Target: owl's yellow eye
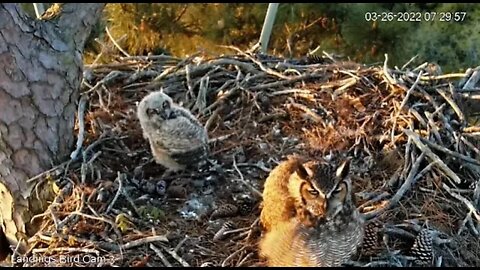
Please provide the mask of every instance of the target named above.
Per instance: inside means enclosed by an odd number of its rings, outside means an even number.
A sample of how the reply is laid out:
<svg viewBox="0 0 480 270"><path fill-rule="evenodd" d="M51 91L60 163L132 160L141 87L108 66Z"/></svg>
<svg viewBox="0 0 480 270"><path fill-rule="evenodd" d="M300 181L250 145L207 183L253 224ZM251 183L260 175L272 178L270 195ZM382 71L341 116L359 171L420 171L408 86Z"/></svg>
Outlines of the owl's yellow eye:
<svg viewBox="0 0 480 270"><path fill-rule="evenodd" d="M319 194L319 192L317 190L313 189L309 189L308 191L311 195L318 196Z"/></svg>

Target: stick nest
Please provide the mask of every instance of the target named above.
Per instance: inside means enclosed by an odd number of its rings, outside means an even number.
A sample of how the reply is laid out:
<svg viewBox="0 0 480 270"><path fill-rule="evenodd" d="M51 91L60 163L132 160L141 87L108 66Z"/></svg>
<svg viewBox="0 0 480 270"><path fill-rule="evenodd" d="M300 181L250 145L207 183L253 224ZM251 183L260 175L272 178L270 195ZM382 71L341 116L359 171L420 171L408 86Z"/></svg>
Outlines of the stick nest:
<svg viewBox="0 0 480 270"><path fill-rule="evenodd" d="M264 264L257 254L259 235L258 218L263 182L272 168L290 154L297 153L312 157L343 153L354 157L351 170L359 209L370 219L382 220L385 237L376 255L355 264L373 264L407 265L412 259L408 257L415 238L426 227L434 236L434 266L480 266L479 223L480 185L478 129L473 125L475 102L471 96L478 78L476 69L462 74L442 74L432 65L427 63L418 67L387 68L387 59L383 66L364 66L327 57L289 59L246 53L231 47L235 54L215 56L200 53L182 60L168 56L138 56L118 57L110 64L86 66L82 85L83 107L79 111L76 132L83 147L74 153L71 159L36 178L53 180L58 188L56 197L45 213L35 217L41 228L29 241L31 247L26 256L46 259L16 262L15 265L102 266L260 266ZM161 89L178 103L191 110L208 129L212 151L209 164L200 170L163 176L164 168L152 162L148 142L143 138L136 114L136 105L148 92Z"/></svg>

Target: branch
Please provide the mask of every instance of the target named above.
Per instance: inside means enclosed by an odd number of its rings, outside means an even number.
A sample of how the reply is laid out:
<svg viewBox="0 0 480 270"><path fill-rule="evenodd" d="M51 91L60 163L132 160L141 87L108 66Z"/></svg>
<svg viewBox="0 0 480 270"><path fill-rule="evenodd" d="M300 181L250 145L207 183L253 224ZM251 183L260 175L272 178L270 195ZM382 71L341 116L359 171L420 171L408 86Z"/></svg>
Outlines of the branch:
<svg viewBox="0 0 480 270"><path fill-rule="evenodd" d="M76 49L83 49L84 44L93 26L96 24L102 13L105 3L65 3L63 4L55 3L47 10L42 18L44 20L51 23L60 28L62 37L66 41L73 40L75 44Z"/></svg>
<svg viewBox="0 0 480 270"><path fill-rule="evenodd" d="M432 161L436 161L438 163L436 163L440 170L441 170L452 180L457 184L461 182L460 178L434 153L432 151L428 146L423 143L419 135L411 130L405 129L404 132L407 136L411 138L418 148L428 156Z"/></svg>
<svg viewBox="0 0 480 270"><path fill-rule="evenodd" d="M386 211L391 209L397 205L402 197L407 193L419 178L417 173L422 161L423 161L425 154L426 153L422 153L416 160L413 165L407 178L405 181L396 193L387 203L384 207L380 208L368 213L364 214L365 217L368 221L378 216Z"/></svg>
<svg viewBox="0 0 480 270"><path fill-rule="evenodd" d="M480 214L471 201L470 201L461 195L454 192L444 183L442 183L442 187L453 197L460 201L465 205L467 206L469 210L479 223L480 223Z"/></svg>

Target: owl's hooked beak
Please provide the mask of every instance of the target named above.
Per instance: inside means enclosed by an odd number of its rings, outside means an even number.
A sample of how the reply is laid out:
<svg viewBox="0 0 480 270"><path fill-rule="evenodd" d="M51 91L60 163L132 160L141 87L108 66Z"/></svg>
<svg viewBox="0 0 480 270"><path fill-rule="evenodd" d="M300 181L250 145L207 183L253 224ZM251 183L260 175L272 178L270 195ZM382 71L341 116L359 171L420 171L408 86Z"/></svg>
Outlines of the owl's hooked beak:
<svg viewBox="0 0 480 270"><path fill-rule="evenodd" d="M166 108L165 110L164 108L162 115L163 119L170 119L172 114L172 110L170 108Z"/></svg>

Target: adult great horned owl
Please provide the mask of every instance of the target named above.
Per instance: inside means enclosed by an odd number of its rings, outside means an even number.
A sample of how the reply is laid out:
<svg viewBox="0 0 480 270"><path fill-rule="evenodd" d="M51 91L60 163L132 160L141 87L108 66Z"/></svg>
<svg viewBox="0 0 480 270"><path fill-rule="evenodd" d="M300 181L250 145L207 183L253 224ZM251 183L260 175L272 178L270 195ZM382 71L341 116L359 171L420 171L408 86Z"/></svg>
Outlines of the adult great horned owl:
<svg viewBox="0 0 480 270"><path fill-rule="evenodd" d="M306 219L309 213L314 216L320 215L323 211L323 200L318 199L319 194L314 186L314 182L310 181L310 177L313 173L311 169L315 165L315 161L309 161L302 157L295 155L291 155L284 161L279 164L271 171L264 184L262 207L260 218L260 223L267 232L279 222L286 221L298 214L303 216L302 221ZM302 203L298 203L299 200L303 200Z"/></svg>
<svg viewBox="0 0 480 270"><path fill-rule="evenodd" d="M295 199L293 206L296 210L292 217L283 220L279 219L274 222L270 222L270 230L265 233L260 243L260 256L266 258L269 266L339 266L348 261L361 245L364 234L364 220L356 208L352 194L351 181L348 176L349 166L349 160L339 166L335 174L331 164L323 163L305 163L310 165L309 170L302 165L297 167L297 171L291 173L303 176L297 179L290 177L293 182L288 184L288 194ZM286 201L284 197L283 201L277 201L278 208Z"/></svg>
<svg viewBox="0 0 480 270"><path fill-rule="evenodd" d="M150 147L155 160L159 164L164 166L171 171L178 171L186 169L189 165L194 165L206 160L209 152L207 131L195 117L186 109L178 105L174 104L172 99L162 91L155 91L144 97L138 105L137 110L137 114L143 133L143 137L149 141Z"/></svg>

